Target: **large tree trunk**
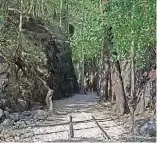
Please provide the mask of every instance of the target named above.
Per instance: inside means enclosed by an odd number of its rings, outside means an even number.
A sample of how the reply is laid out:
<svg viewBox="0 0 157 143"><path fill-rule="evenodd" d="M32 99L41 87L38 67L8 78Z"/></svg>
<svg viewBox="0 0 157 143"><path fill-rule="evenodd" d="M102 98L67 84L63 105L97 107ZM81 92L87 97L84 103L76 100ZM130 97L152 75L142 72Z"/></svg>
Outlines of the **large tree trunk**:
<svg viewBox="0 0 157 143"><path fill-rule="evenodd" d="M119 113L119 115L124 115L122 114L128 113L129 110L127 102L125 95L123 81L122 79L120 66L119 61L118 61L114 63L112 71L112 75L113 87L113 91L116 97L116 103L117 113Z"/></svg>
<svg viewBox="0 0 157 143"><path fill-rule="evenodd" d="M109 70L109 44L108 40L104 39L103 52L103 61L102 65L103 64L102 66L100 84L100 93L101 99L108 100L108 86Z"/></svg>
<svg viewBox="0 0 157 143"><path fill-rule="evenodd" d="M112 96L112 83L111 70L111 62L109 60L109 77L108 84L109 82L108 94L111 100Z"/></svg>

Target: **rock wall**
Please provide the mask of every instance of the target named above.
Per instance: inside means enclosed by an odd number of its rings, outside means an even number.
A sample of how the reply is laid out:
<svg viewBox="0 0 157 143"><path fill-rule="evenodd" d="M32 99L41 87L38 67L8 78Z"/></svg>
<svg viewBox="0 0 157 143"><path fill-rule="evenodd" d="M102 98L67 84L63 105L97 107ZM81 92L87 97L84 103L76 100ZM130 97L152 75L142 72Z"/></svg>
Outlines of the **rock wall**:
<svg viewBox="0 0 157 143"><path fill-rule="evenodd" d="M39 42L43 45L43 50L45 54L47 59L47 63L46 67L49 71L50 75L48 79L48 84L50 88L54 89L54 95L55 93L54 99L59 99L63 97L67 97L71 96L76 92L78 92L78 85L73 65L71 56L71 52L70 50L68 41L65 41L64 37L61 37L61 33L54 34L45 29L44 25L38 25L36 19L31 19L28 21L24 22L24 26L23 27L25 30L24 34L25 34L27 38L31 40L34 39ZM60 29L56 25L55 29ZM36 27L35 29L30 27L32 27L34 25L33 27Z"/></svg>
<svg viewBox="0 0 157 143"><path fill-rule="evenodd" d="M47 93L47 89L44 83L50 88L54 90L54 99L58 99L71 96L78 91L78 85L71 57L71 51L69 47L69 44L60 28L56 25L44 25L44 21L40 18L36 18L31 16L24 16L22 23L22 37L26 43L31 44L37 47L41 45L42 48L36 49L38 51L30 51L30 53L26 52L25 46L23 43L23 50L20 54L14 51L14 54L8 52L8 56L4 56L4 57L0 55L0 96L7 96L7 99L12 102L11 105L12 110L17 111L23 111L28 110L32 106L34 102L39 102L45 105L45 98ZM20 14L14 11L10 11L8 14L7 21L4 26L7 27L8 31L17 34L18 28L18 22ZM42 57L38 61L34 52L38 52ZM2 83L5 81L5 85L6 84L4 93L2 93L3 88ZM2 101L2 97L0 100L0 106L5 106L1 103ZM6 41L14 37L8 36ZM9 62L9 66L7 68L6 66ZM17 41L16 36L15 34L15 38ZM11 33L6 33L6 35ZM3 59L7 59L6 61Z"/></svg>

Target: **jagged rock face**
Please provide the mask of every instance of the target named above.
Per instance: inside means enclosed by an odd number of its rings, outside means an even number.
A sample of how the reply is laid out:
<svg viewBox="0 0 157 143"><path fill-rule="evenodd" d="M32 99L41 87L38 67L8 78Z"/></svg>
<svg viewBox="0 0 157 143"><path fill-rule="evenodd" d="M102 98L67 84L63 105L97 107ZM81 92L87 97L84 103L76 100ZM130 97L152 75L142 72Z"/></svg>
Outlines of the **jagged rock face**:
<svg viewBox="0 0 157 143"><path fill-rule="evenodd" d="M44 51L46 55L47 59L47 68L50 73L50 75L48 81L49 85L53 90L54 88L54 95L55 93L54 99L59 99L63 97L66 97L71 96L76 92L78 91L78 87L77 80L75 74L74 68L72 62L71 56L71 52L69 47L69 43L64 40L64 38L57 37L57 35L55 36L54 37L52 32L52 34L43 27L38 25L34 26L37 28L35 29L29 29L30 26L31 28L32 22L33 21L29 21L25 23L24 27L26 31L24 33L26 36L27 37L31 39L32 38L35 36L38 41L42 43ZM35 23L36 24L34 21L33 24ZM62 33L57 33L60 34Z"/></svg>
<svg viewBox="0 0 157 143"><path fill-rule="evenodd" d="M6 91L7 93L8 79L8 75L7 68L8 70L8 65L5 60L3 56L0 54L0 120L3 121L5 114L4 116L3 110L9 110L9 109L11 105L10 106L10 101L8 97Z"/></svg>
<svg viewBox="0 0 157 143"><path fill-rule="evenodd" d="M51 73L49 80L49 84L54 90L55 88L54 94L57 96L53 96L56 98L54 99L60 99L58 98L72 96L78 89L77 80L74 71L74 69L71 58L71 55L68 43L67 43L64 41L60 41L57 39L52 39L48 45L47 44L43 45L45 46L45 52L47 56L48 62L48 68Z"/></svg>
<svg viewBox="0 0 157 143"><path fill-rule="evenodd" d="M22 28L22 32L24 37L30 42L36 46L40 44L41 46L42 44L42 54L44 55L45 61L44 65L40 66L41 65L35 65L35 66L30 64L25 61L26 65L29 65L30 67L26 69L26 78L23 78L23 81L30 82L30 89L29 89L27 84L27 89L23 89L28 93L21 99L25 101L30 101L30 99L24 99L25 97L30 96L31 96L31 101L33 97L33 101L38 102L44 104L47 91L45 90L47 90L38 78L36 78L36 75L43 79L47 82L48 86L54 90L54 99L60 99L60 98L72 96L75 92L78 92L78 85L71 57L71 51L69 47L69 43L67 41L66 43L66 38L64 33L59 26L55 25L50 26L51 28L46 27L43 22L41 18L36 18L29 16L23 17ZM7 28L11 27L18 28L19 13L17 13L13 11L9 12L8 20L11 25L6 25ZM29 77L29 72L30 72L32 71L28 69L33 69L34 75L31 73ZM21 92L21 89L19 89L19 92L15 94L20 96ZM42 71L40 73L35 70L39 67L38 71ZM17 79L18 80L19 79L14 78L14 82L15 84Z"/></svg>
<svg viewBox="0 0 157 143"><path fill-rule="evenodd" d="M5 86L7 86L8 80L7 70L8 66L4 58L1 54L0 52L0 97L4 96L5 92L4 89L5 91ZM0 105L1 107L1 102Z"/></svg>

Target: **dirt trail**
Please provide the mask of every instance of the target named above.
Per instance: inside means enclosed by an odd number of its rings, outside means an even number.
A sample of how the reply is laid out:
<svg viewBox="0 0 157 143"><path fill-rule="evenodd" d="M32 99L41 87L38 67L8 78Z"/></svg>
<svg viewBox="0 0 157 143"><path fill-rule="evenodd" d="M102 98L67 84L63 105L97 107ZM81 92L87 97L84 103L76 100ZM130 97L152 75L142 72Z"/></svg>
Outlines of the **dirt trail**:
<svg viewBox="0 0 157 143"><path fill-rule="evenodd" d="M27 141L32 142L102 142L106 139L105 138L101 131L95 123L92 118L93 115L96 118L98 122L101 126L113 140L118 140L121 134L125 133L126 131L123 127L123 125L119 125L120 121L117 122L111 114L111 110L108 106L104 107L100 106L97 102L98 98L95 93L89 93L86 95L79 95L79 94L69 98L61 100L55 101L54 106L55 106L55 110L53 115L49 116L46 120L41 122L33 127L27 128L24 132L25 136L22 140L23 142ZM70 114L73 118L74 126L74 139L70 140L68 139L69 125L69 116Z"/></svg>
<svg viewBox="0 0 157 143"><path fill-rule="evenodd" d="M39 122L33 126L22 129L15 130L16 133L20 133L19 137L16 138L16 143L17 141L24 142L78 142L87 142L85 143L92 142L102 142L106 141L106 140L102 132L98 127L94 121L93 122L92 116L94 116L100 125L107 133L113 141L120 141L121 134L122 135L123 135L128 132L129 128L129 126L124 126L124 122L117 118L117 116L113 114L113 113L110 107L109 103L107 103L103 104L103 106L98 104L97 102L98 98L95 93L89 93L86 95L80 95L78 94L74 96L69 98L56 101L54 103L55 110L53 115L49 116L46 120ZM73 118L74 128L74 138L71 140L68 139L69 127L69 116L70 114Z"/></svg>

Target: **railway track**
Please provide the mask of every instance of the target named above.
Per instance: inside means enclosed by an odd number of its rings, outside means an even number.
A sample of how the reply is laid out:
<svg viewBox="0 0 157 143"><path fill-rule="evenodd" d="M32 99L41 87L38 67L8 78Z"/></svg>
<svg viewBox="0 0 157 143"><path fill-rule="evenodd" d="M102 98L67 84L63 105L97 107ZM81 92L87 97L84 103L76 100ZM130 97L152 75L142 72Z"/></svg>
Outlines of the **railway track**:
<svg viewBox="0 0 157 143"><path fill-rule="evenodd" d="M101 126L98 122L96 118L93 116L92 117L93 121L97 126L97 128L99 128L105 140L106 140L110 141L111 139L111 138L108 134ZM72 119L72 117L70 114L69 119L69 139L72 139L76 137L74 137L75 131L73 126L74 126Z"/></svg>

